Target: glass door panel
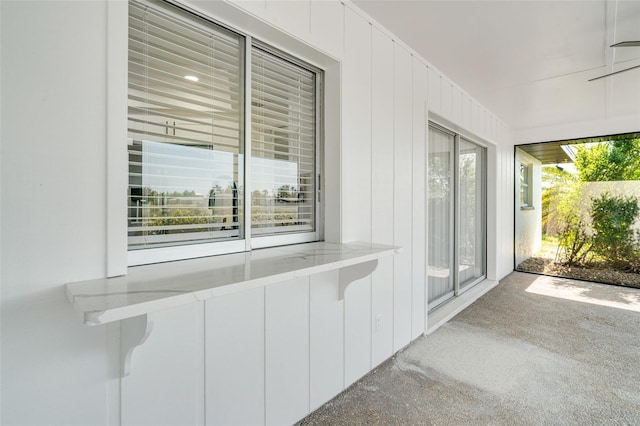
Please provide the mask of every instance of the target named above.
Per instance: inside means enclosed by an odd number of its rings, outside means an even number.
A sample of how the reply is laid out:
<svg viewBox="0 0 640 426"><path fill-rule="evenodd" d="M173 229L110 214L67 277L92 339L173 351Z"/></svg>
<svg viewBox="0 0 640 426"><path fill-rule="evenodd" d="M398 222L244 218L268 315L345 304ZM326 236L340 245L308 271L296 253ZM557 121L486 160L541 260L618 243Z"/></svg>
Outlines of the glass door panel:
<svg viewBox="0 0 640 426"><path fill-rule="evenodd" d="M428 267L428 301L430 306L438 305L454 295L453 252L453 215L454 209L452 192L455 166L454 161L454 148L455 136L430 126L429 131L428 158L428 227Z"/></svg>
<svg viewBox="0 0 640 426"><path fill-rule="evenodd" d="M485 216L485 201L486 197L485 190L485 149L460 137L458 164L458 246L458 280L461 290L473 284L485 275Z"/></svg>
<svg viewBox="0 0 640 426"><path fill-rule="evenodd" d="M486 149L438 126L429 125L428 161L428 217L427 221L428 241L427 277L428 281L428 305L431 310L481 281L486 275Z"/></svg>

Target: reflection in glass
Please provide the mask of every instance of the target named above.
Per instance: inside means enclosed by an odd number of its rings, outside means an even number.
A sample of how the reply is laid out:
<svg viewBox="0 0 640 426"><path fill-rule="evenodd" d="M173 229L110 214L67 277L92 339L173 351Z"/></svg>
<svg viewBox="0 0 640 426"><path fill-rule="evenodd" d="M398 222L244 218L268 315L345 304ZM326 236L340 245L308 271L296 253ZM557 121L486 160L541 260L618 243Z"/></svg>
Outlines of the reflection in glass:
<svg viewBox="0 0 640 426"><path fill-rule="evenodd" d="M436 307L480 280L486 274L486 210L485 203L486 149L452 133L430 126L429 131L428 164L428 299L430 308Z"/></svg>
<svg viewBox="0 0 640 426"><path fill-rule="evenodd" d="M243 207L241 202L243 186L243 130L242 45L239 36L181 10L158 2L154 7L131 0L129 4L128 121L129 184L128 205L128 238L130 250L242 238Z"/></svg>
<svg viewBox="0 0 640 426"><path fill-rule="evenodd" d="M252 87L251 198L252 202L251 219L252 234L257 236L290 233L311 232L315 230L315 154L316 132L315 99L316 74L253 46L252 55Z"/></svg>
<svg viewBox="0 0 640 426"><path fill-rule="evenodd" d="M427 229L428 241L428 292L430 304L446 298L452 295L454 290L454 277L452 273L453 255L452 251L453 237L453 203L452 192L454 168L454 136L431 127L429 131L428 158L428 225Z"/></svg>
<svg viewBox="0 0 640 426"><path fill-rule="evenodd" d="M200 147L144 141L138 142L132 141L129 147L130 173L129 222L129 242L131 248L162 244L163 246L191 242L236 238L240 236L241 213L240 206L241 197L238 192L239 156L232 153L214 150L206 146Z"/></svg>
<svg viewBox="0 0 640 426"><path fill-rule="evenodd" d="M460 143L459 166L459 217L458 250L459 275L458 280L462 288L484 275L485 271L484 250L485 233L484 226L484 205L485 193L483 175L484 177L484 148L469 142L461 138Z"/></svg>

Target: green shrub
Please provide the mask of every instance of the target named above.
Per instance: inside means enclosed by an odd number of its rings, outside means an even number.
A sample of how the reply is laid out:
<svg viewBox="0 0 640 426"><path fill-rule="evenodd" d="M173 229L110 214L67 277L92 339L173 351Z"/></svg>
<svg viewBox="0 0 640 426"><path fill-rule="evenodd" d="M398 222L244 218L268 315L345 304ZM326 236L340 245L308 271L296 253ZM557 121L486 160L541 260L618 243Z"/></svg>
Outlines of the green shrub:
<svg viewBox="0 0 640 426"><path fill-rule="evenodd" d="M612 196L608 193L604 193L600 197L592 199L592 209L591 214L595 233L593 241L593 251L616 267L637 269L638 255L640 251L638 233L632 229L640 211L637 198L631 197Z"/></svg>
<svg viewBox="0 0 640 426"><path fill-rule="evenodd" d="M558 256L560 261L570 266L584 264L588 259L593 247L593 235L590 228L583 218L578 215L564 217L563 226L560 231L560 235L558 251Z"/></svg>
<svg viewBox="0 0 640 426"><path fill-rule="evenodd" d="M591 219L588 208L582 208L586 187L583 183L574 182L565 186L559 186L554 193L558 200L551 214L553 218L553 225L548 227L551 235L558 235L559 243L556 261L572 266L586 263L590 257L593 244L593 230L590 225Z"/></svg>

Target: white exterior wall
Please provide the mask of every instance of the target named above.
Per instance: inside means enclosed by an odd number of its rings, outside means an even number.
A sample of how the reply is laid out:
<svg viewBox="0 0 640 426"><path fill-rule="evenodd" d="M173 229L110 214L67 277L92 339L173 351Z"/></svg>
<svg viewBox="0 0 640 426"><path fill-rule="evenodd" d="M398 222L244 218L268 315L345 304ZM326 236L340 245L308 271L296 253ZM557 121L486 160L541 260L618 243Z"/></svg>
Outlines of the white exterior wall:
<svg viewBox="0 0 640 426"><path fill-rule="evenodd" d="M542 193L542 167L540 161L518 148L515 149L515 165L514 174L519 177L519 168L521 163L526 164L531 166L531 208L521 208L520 203L519 196L516 195L514 204L515 214L515 267L523 261L527 259L540 249L542 238L541 224L542 226L542 201L541 197ZM515 187L515 191L519 194L519 187ZM515 184L519 185L519 181Z"/></svg>
<svg viewBox="0 0 640 426"><path fill-rule="evenodd" d="M341 67L339 163L329 178L339 183L339 193L328 194L328 205L340 205L338 221L325 231L328 240L361 240L402 245L404 253L381 261L373 275L350 285L343 302L337 299L337 272L326 273L152 315L154 326L149 339L134 354L132 375L119 379L119 326L83 327L64 294L64 283L107 276L107 268L120 269L125 256L107 256L112 218L108 213L107 122L107 47L107 1L97 0L89 2L2 2L2 156L1 269L2 381L1 424L253 424L292 423L328 400L425 331L426 284L425 279L425 154L427 114L435 114L488 143L488 277L497 280L513 270L513 148L509 129L449 79L349 3L334 1L239 1L232 18L241 26L272 24L275 44L284 32L338 60ZM211 8L211 3L193 1L194 7Z"/></svg>

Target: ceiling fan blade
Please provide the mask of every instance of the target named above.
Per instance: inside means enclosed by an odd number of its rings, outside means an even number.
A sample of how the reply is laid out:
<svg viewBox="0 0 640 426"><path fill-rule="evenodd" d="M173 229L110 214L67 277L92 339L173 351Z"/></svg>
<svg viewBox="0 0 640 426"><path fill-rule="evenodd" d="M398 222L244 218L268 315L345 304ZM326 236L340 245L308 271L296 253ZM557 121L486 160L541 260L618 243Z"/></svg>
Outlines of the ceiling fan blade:
<svg viewBox="0 0 640 426"><path fill-rule="evenodd" d="M609 47L640 47L640 41L624 41L612 45Z"/></svg>
<svg viewBox="0 0 640 426"><path fill-rule="evenodd" d="M628 71L634 69L640 68L640 65L636 65L638 66L635 66L617 71L593 78L588 80L588 81L592 81L604 78L610 76Z"/></svg>

